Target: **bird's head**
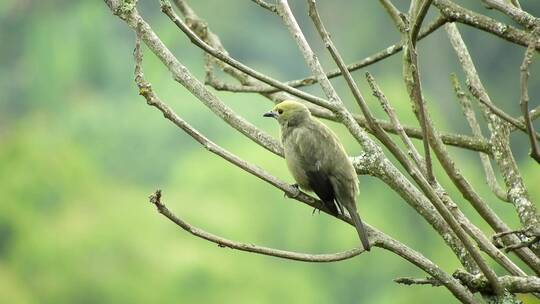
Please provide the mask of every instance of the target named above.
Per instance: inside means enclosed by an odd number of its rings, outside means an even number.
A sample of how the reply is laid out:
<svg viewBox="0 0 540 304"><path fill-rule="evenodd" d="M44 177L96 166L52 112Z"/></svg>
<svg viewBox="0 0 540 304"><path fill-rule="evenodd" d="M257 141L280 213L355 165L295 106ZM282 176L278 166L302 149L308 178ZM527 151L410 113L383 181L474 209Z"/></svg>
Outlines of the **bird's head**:
<svg viewBox="0 0 540 304"><path fill-rule="evenodd" d="M263 117L272 117L278 120L281 125L287 125L289 126L298 124L305 120L310 118L311 115L308 109L304 104L291 100L285 100L274 106L274 107L271 111L264 114Z"/></svg>

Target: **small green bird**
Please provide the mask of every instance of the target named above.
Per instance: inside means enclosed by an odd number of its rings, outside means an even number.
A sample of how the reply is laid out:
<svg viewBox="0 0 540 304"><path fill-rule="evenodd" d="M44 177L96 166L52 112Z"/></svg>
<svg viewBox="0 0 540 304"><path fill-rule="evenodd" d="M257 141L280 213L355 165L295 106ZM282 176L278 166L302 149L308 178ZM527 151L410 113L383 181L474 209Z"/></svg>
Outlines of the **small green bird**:
<svg viewBox="0 0 540 304"><path fill-rule="evenodd" d="M314 191L330 212L336 215L343 214L343 207L347 210L354 223L364 249L370 251L370 246L365 228L356 210L355 198L358 192L358 180L354 168L337 136L325 125L313 117L306 106L296 101L287 100L278 104L269 112L265 113L263 117L273 117L279 122L281 129L281 139L283 144L286 163L298 186L307 191Z"/></svg>

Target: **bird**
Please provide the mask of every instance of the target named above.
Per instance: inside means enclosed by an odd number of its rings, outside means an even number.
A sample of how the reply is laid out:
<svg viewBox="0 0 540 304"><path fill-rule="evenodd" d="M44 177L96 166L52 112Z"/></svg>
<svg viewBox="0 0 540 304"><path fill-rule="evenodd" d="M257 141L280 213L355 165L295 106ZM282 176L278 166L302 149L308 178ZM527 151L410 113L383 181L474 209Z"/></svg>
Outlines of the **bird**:
<svg viewBox="0 0 540 304"><path fill-rule="evenodd" d="M356 208L356 197L358 193L358 179L353 166L346 153L344 148L336 134L327 126L312 116L308 108L302 103L292 100L285 100L275 105L272 110L263 114L264 117L274 118L279 122L281 133L281 139L284 149L284 157L289 170L296 182L293 186L306 191L312 191L319 197L328 211L334 215L344 214L343 208L347 210L353 222L364 249L370 251L370 246L366 230Z"/></svg>

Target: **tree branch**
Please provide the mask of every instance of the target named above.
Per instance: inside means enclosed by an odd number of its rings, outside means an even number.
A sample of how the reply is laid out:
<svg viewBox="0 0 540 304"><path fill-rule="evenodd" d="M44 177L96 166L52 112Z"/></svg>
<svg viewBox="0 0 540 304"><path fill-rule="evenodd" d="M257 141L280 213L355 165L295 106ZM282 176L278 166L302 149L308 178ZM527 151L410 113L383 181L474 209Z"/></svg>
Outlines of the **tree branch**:
<svg viewBox="0 0 540 304"><path fill-rule="evenodd" d="M529 200L527 191L524 185L516 164L509 147L508 137L509 131L501 122L498 116L491 115L489 109L485 108L484 113L489 127L491 131L491 140L493 144L494 156L496 162L500 168L508 191L508 197L516 209L521 222L526 227L538 227L538 216L534 204ZM477 92L480 92L485 100L490 100L481 82L466 46L463 41L457 27L452 23L445 27L447 34L454 49L464 72L467 78L468 86L475 88ZM540 261L536 255L527 249L523 248L516 252L524 262L538 274L540 274ZM504 226L498 225L493 227L496 232L503 232L511 230L503 222ZM510 236L504 240L505 244L512 244L517 242L517 238Z"/></svg>

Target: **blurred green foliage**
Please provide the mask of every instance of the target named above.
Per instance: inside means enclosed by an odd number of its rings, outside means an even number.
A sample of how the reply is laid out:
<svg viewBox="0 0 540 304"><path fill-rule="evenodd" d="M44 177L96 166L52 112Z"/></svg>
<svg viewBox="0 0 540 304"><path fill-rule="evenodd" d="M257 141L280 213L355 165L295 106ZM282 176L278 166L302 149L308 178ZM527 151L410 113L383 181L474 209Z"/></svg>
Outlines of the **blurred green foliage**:
<svg viewBox="0 0 540 304"><path fill-rule="evenodd" d="M162 188L167 206L189 222L229 238L283 249L311 252L335 252L358 245L351 228L284 197L279 191L207 152L144 103L132 81L133 33L99 1L53 1L5 0L0 2L0 191L3 201L0 205L0 303L397 303L455 302L449 293L441 288L396 286L391 280L398 276L426 276L422 272L390 253L376 249L361 257L333 264L306 264L222 249L185 233L156 213L146 196L157 188ZM288 34L277 18L246 1L189 1L220 37L233 56L258 69L284 80L306 76L308 71ZM359 209L365 220L421 252L450 272L460 265L429 226L396 195L376 179L362 176ZM147 52L144 71L158 92L180 115L225 148L291 182L283 161L244 138L215 117L192 96L173 81L164 67ZM376 1L355 3L344 0L320 3L322 15L347 61L358 60L398 40L398 36ZM492 36L461 26L483 79L495 102L513 115L518 115L518 69L524 49L504 42ZM420 43L421 68L430 108L440 129L469 133L450 88L448 74L460 70L441 30ZM201 53L160 14L157 1L139 1L142 13L183 63L202 79ZM399 55L369 68L405 121L414 124L404 92ZM498 201L487 191L476 153L450 148L459 165L496 211L513 227L520 225L511 206ZM272 104L257 95L217 94L243 116L271 134L278 136L277 124L260 116ZM522 134L513 135L513 147L528 186L538 185L539 169L527 156L527 140ZM326 68L334 68L307 17L304 1L291 1L302 25ZM540 65L537 60L531 70L531 106L537 106L540 95ZM491 232L445 178L449 191L468 215L486 231ZM359 71L354 75L375 112L383 118ZM361 151L342 128L333 124L352 155ZM333 80L351 109L357 110L341 79ZM533 14L540 15L540 2L521 1ZM509 22L497 13L469 3L472 8ZM531 186L533 200L540 199L540 188ZM316 86L308 91L321 93Z"/></svg>

